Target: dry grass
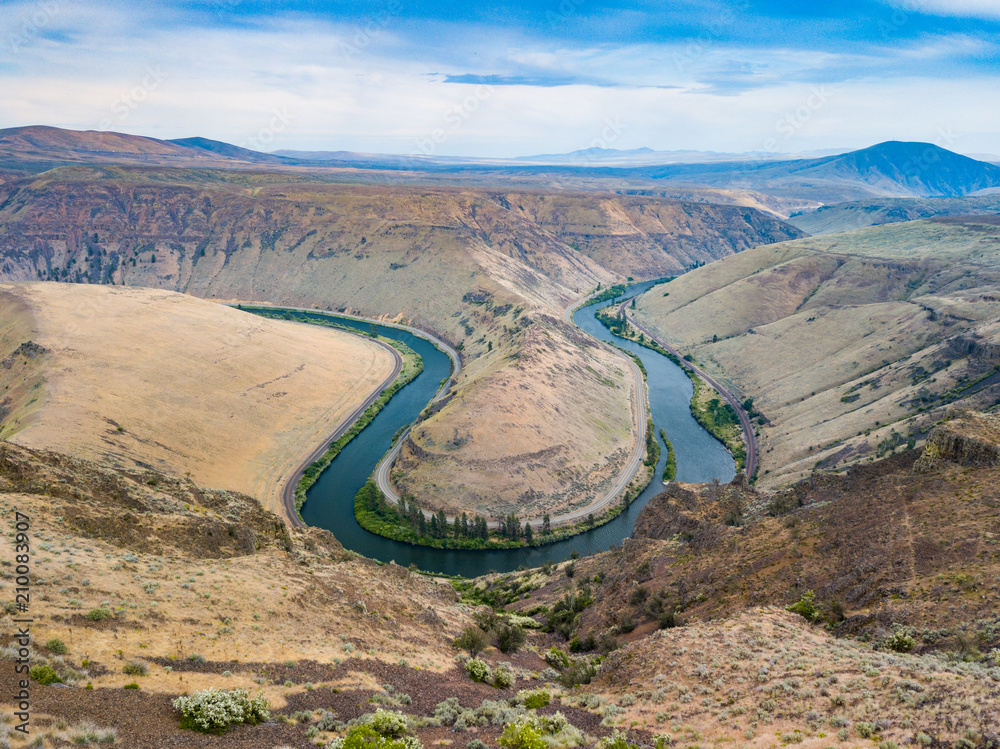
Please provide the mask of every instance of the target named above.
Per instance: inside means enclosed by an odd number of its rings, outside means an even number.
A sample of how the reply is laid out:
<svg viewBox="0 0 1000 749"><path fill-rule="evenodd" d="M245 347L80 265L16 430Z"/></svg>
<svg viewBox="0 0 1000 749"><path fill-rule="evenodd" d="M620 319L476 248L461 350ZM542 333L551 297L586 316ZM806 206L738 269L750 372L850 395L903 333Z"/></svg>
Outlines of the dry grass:
<svg viewBox="0 0 1000 749"><path fill-rule="evenodd" d="M3 298L26 309L35 331L20 333L48 350L41 358L44 398L28 421L21 415L16 441L122 465L149 466L169 474L187 474L204 485L241 491L258 497L267 507L279 513L281 486L295 468L393 369L391 354L364 339L328 329L267 320L172 292L99 286L44 283L4 287ZM8 379L21 370L6 371Z"/></svg>
<svg viewBox="0 0 1000 749"><path fill-rule="evenodd" d="M919 221L760 247L698 270L645 294L638 304L637 318L723 376L737 391L752 397L767 420L761 428L761 485L772 486L808 475L816 467L828 468L873 458L884 439L919 439L943 414L943 405L961 398L972 408L987 409L1000 399L996 383L962 393L957 391L991 373L1000 360L1000 300L994 292L1000 280L994 264L1000 250L996 226L966 222Z"/></svg>
<svg viewBox="0 0 1000 749"><path fill-rule="evenodd" d="M871 746L872 740L911 743L920 732L940 742L951 742L973 731L976 739L995 729L1000 715L1000 667L946 661L937 657L872 651L869 645L849 640L836 640L796 615L776 608L748 610L731 619L660 631L612 654L602 667L600 679L584 690L619 705L627 694L639 699L613 718L618 725L671 734L676 743L720 744L735 741L741 746L768 747L790 744L806 746Z"/></svg>

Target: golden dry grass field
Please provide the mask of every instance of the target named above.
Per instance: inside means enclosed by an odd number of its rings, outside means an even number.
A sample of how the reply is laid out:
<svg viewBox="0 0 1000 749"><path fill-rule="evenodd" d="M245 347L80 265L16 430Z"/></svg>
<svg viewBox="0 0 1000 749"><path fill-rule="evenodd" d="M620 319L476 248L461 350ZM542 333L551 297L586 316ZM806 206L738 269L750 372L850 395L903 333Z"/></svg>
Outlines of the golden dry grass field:
<svg viewBox="0 0 1000 749"><path fill-rule="evenodd" d="M3 286L0 295L6 311L3 344L11 365L0 371L11 409L21 409L8 417L3 436L25 445L53 449L118 465L150 467L174 475L189 475L202 485L241 491L256 497L270 509L280 513L280 489L294 470L394 369L392 354L369 340L335 330L261 318L216 304L169 291L87 285L41 283ZM12 353L28 339L45 351L30 359ZM30 377L38 386L25 391Z"/></svg>

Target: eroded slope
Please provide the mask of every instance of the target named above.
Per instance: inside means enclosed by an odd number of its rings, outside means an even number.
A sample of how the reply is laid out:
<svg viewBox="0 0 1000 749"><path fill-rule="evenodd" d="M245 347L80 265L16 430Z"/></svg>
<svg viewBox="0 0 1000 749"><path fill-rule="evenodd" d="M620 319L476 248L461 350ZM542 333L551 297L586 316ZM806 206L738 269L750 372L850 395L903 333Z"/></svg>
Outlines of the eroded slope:
<svg viewBox="0 0 1000 749"><path fill-rule="evenodd" d="M1000 270L1000 233L993 217L966 217L899 224L757 248L686 275L641 297L635 317L709 366L717 369L761 411L761 478L765 486L801 477L817 466L827 468L884 454L912 439L919 442L950 402L962 401L975 408L990 408L1000 400L1000 383L995 369L1000 362Z"/></svg>

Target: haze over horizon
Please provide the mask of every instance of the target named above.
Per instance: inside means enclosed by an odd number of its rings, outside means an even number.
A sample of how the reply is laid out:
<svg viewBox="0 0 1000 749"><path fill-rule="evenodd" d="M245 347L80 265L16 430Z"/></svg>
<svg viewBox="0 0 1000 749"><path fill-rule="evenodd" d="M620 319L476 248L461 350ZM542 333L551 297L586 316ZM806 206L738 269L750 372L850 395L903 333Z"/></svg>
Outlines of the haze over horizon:
<svg viewBox="0 0 1000 749"><path fill-rule="evenodd" d="M889 0L855 0L819 10L780 0L651 3L610 0L549 0L493 5L397 0L364 3L287 1L279 3L169 0L152 7L109 0L89 0L71 5L55 0L8 3L0 20L0 90L5 106L0 128L40 124L75 129L108 130L167 139L199 135L258 150L330 150L460 156L513 157L592 148L791 153L860 148L888 140L926 141L965 154L1000 153L997 53L1000 42L1000 7L985 0L893 2Z"/></svg>

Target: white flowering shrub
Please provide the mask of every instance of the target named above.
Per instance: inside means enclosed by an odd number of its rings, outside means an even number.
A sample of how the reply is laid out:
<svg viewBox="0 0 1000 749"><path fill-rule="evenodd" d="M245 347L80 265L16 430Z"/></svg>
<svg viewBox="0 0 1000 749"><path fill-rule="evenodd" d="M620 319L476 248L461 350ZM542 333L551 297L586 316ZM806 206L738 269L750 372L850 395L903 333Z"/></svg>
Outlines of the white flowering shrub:
<svg viewBox="0 0 1000 749"><path fill-rule="evenodd" d="M492 672L487 663L477 658L469 660L466 664L466 668L472 680L476 682L488 682L492 681Z"/></svg>
<svg viewBox="0 0 1000 749"><path fill-rule="evenodd" d="M375 713L371 714L366 723L371 729L381 736L388 738L396 738L401 736L407 731L407 717L402 713L378 708Z"/></svg>
<svg viewBox="0 0 1000 749"><path fill-rule="evenodd" d="M245 723L253 725L269 719L268 703L261 693L252 698L246 689L223 690L218 688L210 688L173 700L173 706L183 714L181 726L205 732L221 732L233 725Z"/></svg>

